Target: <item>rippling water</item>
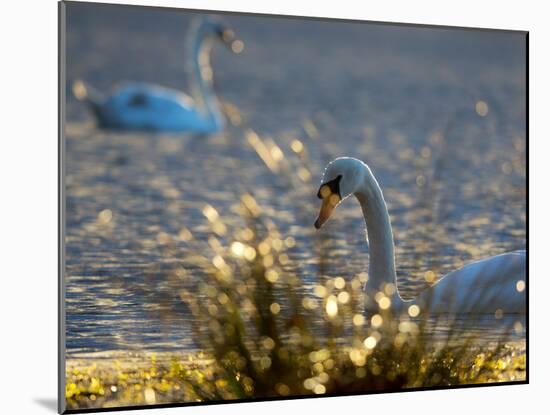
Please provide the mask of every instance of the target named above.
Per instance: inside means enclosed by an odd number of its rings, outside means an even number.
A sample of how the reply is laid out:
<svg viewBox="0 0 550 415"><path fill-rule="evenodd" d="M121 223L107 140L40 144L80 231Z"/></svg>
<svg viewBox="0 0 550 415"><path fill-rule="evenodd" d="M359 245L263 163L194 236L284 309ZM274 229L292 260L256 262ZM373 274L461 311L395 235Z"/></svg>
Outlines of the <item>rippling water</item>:
<svg viewBox="0 0 550 415"><path fill-rule="evenodd" d="M169 291L168 275L177 263L184 260L188 245L177 241L177 255L166 249L164 241L187 227L199 241L210 232L201 209L207 204L214 206L229 225L240 222L233 209L241 191L249 191L285 235L295 237L297 244L288 253L305 284L313 284L317 275L314 223L318 201L315 196L324 165L334 157L348 155L367 161L380 181L390 212L394 231L400 287L410 296L421 286L426 269L441 275L466 263L506 251L526 248L525 48L521 34L333 23L284 19L228 16L224 18L245 42L246 50L236 57L221 49L215 50L214 68L218 93L241 111L246 124L211 137L161 134L135 134L98 131L84 105L68 97L66 136L66 217L67 353L131 350L177 351L195 347L184 307L176 296L159 301L153 293ZM190 19L186 14L123 8L89 10L89 5L68 8L67 81L82 78L103 91L126 79L152 82L184 89L182 45ZM350 277L368 268L368 251L359 204L351 200L342 205L323 231L331 234L326 243L330 253L328 275ZM271 140L283 150L285 168L296 172L301 165L290 149L290 143L298 137L306 148L311 179L290 187L284 176L273 174L246 140L244 127L254 128L263 140ZM474 321L469 328L491 341L490 323ZM484 118L476 112L475 103L482 100L490 110Z"/></svg>

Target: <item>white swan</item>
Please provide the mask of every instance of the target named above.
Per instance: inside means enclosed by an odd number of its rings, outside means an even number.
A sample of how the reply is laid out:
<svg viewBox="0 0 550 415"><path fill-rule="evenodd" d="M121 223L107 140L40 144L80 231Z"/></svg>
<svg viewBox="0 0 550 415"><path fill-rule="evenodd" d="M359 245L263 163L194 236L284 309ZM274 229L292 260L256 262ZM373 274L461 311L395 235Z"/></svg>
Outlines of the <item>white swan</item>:
<svg viewBox="0 0 550 415"><path fill-rule="evenodd" d="M525 282L526 268L526 251L518 251L495 256L469 264L448 274L412 301L403 300L397 287L394 252L394 243L390 219L385 201L380 187L369 167L361 161L353 158L338 158L327 165L317 196L322 200L319 216L315 222L315 226L318 230L328 219L336 206L351 194L355 195L361 205L366 225L369 244L369 274L366 289L369 294L382 291L386 283L394 283L397 290L385 300L385 305L398 312L414 304L418 305L421 309L429 307L430 313L449 313L453 314L472 313L493 313L497 315L505 313L526 314ZM374 308L373 299L366 308Z"/></svg>
<svg viewBox="0 0 550 415"><path fill-rule="evenodd" d="M210 65L210 55L215 38L221 41L231 50L236 53L242 51L243 43L236 39L232 31L221 23L213 19L203 19L192 24L186 47L186 70L191 88L191 97L177 90L144 83L126 83L115 89L108 97L79 81L73 83L73 92L76 98L87 103L92 110L101 128L121 130L132 130L210 133L222 130L224 126L224 119L212 87L212 69Z"/></svg>

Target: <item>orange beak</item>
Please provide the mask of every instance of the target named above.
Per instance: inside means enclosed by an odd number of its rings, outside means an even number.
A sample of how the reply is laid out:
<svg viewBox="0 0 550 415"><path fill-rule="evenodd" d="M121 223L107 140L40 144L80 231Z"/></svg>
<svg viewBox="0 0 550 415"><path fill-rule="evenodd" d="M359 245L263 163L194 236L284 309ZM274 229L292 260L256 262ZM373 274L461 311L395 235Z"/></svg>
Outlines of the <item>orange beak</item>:
<svg viewBox="0 0 550 415"><path fill-rule="evenodd" d="M320 191L320 194L323 200L321 206L319 215L314 224L316 229L320 229L323 225L330 217L334 209L340 201L339 195L335 193L331 193L328 186L323 186Z"/></svg>

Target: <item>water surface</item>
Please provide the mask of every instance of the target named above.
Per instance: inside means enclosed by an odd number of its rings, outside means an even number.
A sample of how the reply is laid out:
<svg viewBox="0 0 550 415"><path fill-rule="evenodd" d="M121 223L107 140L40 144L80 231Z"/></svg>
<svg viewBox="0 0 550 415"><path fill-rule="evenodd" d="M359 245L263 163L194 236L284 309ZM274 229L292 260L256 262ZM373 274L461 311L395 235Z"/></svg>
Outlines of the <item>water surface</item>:
<svg viewBox="0 0 550 415"><path fill-rule="evenodd" d="M66 136L66 263L67 354L118 351L181 351L195 348L186 311L177 295L154 295L170 293L169 277L177 263L184 261L190 247L177 237L183 228L190 230L197 240L205 240L211 232L202 211L206 203L215 207L228 225L240 223L233 209L240 193L248 190L285 236L293 236L298 243L288 252L295 271L307 287L316 283L318 262L313 225L318 202L315 196L324 165L337 156L353 156L366 161L382 184L394 229L400 289L411 296L421 287L427 269L441 275L468 262L526 246L525 42L522 34L339 23L291 19L224 16L247 46L241 55L232 55L222 48L214 50L215 82L220 96L240 109L245 121L243 127L230 126L223 134L207 137L188 135L106 132L97 129L87 108L68 96ZM157 10L110 7L68 5L67 80L84 79L102 91L122 80L146 81L186 90L183 45L190 19L188 14ZM350 278L368 268L368 250L360 208L355 200L344 203L323 231L331 235L325 242L330 253L328 275ZM245 128L253 128L263 140L275 142L284 154L284 168L297 173L302 165L292 153L291 142L298 138L307 149L310 181L293 178L291 187L285 175L272 173L245 139ZM491 324L481 319L468 326L488 341L496 339ZM166 250L166 238L175 241L177 250ZM479 100L487 104L488 114L478 105Z"/></svg>

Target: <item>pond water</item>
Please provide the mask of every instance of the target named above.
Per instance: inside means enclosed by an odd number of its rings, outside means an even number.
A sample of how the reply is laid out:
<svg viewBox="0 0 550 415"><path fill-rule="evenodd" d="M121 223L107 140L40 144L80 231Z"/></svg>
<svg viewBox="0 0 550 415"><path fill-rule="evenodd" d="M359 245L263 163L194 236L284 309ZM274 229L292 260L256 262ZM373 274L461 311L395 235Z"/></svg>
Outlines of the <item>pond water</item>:
<svg viewBox="0 0 550 415"><path fill-rule="evenodd" d="M68 95L66 119L66 268L67 354L116 351L167 351L194 350L189 318L177 295L157 296L170 291L169 277L177 262L184 260L189 246L178 239L181 229L188 229L199 242L211 234L202 209L210 203L229 226L240 222L233 208L243 190L251 193L284 235L293 237L297 243L287 252L305 286L315 284L319 259L314 246L318 234L313 227L318 207L316 193L325 163L339 156L353 156L367 162L379 180L389 207L395 237L399 286L406 295L415 295L428 269L440 276L470 261L516 249L526 249L526 98L524 37L520 33L470 31L226 15L224 19L246 43L244 52L235 56L220 47L214 50L213 64L216 88L222 99L236 106L244 119L241 126L229 125L225 132L209 137L181 134L125 133L98 130L85 106ZM184 70L183 44L191 18L185 13L100 6L68 5L67 80L83 79L100 90L107 90L122 80L147 81L188 91ZM327 275L350 278L368 268L368 250L359 203L350 200L344 203L322 231L331 236L324 241L329 252ZM252 128L266 144L276 144L283 153L280 169L297 174L274 174L246 139L246 128ZM487 341L495 340L492 320L473 320L469 327ZM300 161L290 148L297 138L307 151L307 162ZM167 238L177 241L177 254L165 248Z"/></svg>

